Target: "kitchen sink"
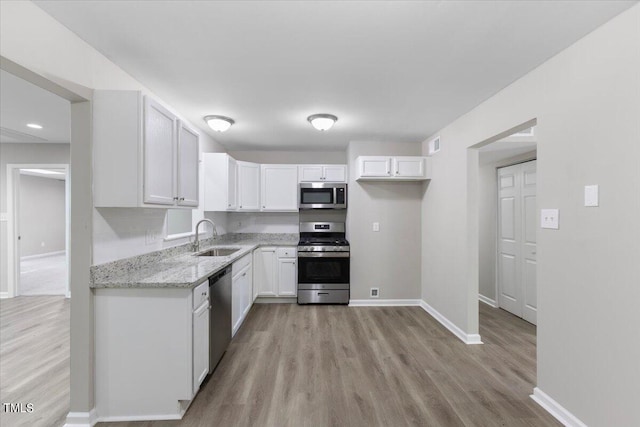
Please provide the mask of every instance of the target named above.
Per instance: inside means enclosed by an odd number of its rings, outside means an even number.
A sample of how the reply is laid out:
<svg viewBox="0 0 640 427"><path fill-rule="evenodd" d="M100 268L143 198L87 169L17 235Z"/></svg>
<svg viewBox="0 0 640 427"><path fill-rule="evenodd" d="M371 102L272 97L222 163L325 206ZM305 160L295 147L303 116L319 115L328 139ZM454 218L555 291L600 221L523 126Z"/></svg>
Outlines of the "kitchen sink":
<svg viewBox="0 0 640 427"><path fill-rule="evenodd" d="M240 250L239 248L213 248L215 249L210 249L196 254L196 256L208 256L212 257L221 256L227 256L231 255Z"/></svg>

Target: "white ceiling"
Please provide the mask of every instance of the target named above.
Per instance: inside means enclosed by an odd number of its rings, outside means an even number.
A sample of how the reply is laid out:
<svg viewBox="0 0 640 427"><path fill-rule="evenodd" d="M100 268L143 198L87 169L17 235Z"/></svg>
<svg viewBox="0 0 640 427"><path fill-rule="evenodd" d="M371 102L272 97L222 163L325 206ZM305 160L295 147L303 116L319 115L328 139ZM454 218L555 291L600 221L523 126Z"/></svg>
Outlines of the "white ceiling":
<svg viewBox="0 0 640 427"><path fill-rule="evenodd" d="M70 103L66 100L5 71L0 69L0 143L18 143L23 142L32 143L36 142L69 143L70 139ZM33 129L26 126L29 122L42 125L43 129Z"/></svg>
<svg viewBox="0 0 640 427"><path fill-rule="evenodd" d="M226 134L209 133L230 150L343 149L350 140L383 140L419 142L627 8L636 1L588 1L244 1L35 1L35 3L125 70L196 125L205 126L202 117L213 113L232 117L237 122ZM312 113L330 113L339 116L338 124L328 132L316 132L305 120Z"/></svg>

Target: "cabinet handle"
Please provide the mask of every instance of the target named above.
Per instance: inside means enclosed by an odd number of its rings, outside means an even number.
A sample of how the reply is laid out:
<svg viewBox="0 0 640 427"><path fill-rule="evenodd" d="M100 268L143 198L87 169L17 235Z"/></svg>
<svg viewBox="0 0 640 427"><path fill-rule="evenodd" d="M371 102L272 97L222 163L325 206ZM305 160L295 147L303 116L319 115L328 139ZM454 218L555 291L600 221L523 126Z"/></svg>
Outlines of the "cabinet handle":
<svg viewBox="0 0 640 427"><path fill-rule="evenodd" d="M231 207L231 204L228 204L228 207Z"/></svg>
<svg viewBox="0 0 640 427"><path fill-rule="evenodd" d="M242 208L242 205L240 205L239 208Z"/></svg>
<svg viewBox="0 0 640 427"><path fill-rule="evenodd" d="M263 205L263 209L267 207Z"/></svg>
<svg viewBox="0 0 640 427"><path fill-rule="evenodd" d="M243 274L242 276L244 276L242 277L246 276L246 272L244 273Z"/></svg>
<svg viewBox="0 0 640 427"><path fill-rule="evenodd" d="M179 201L183 201L186 199L183 197L179 199Z"/></svg>
<svg viewBox="0 0 640 427"><path fill-rule="evenodd" d="M177 201L179 198L178 197L174 197L173 200Z"/></svg>
<svg viewBox="0 0 640 427"><path fill-rule="evenodd" d="M400 174L399 173L398 169L396 172L396 175Z"/></svg>

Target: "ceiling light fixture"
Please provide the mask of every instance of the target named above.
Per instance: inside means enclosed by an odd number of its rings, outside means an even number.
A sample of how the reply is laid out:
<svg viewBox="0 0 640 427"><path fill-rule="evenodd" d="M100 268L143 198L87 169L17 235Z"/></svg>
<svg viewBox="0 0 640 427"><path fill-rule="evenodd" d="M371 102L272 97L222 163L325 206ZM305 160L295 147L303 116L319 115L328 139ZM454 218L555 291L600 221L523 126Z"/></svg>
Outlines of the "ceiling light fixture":
<svg viewBox="0 0 640 427"><path fill-rule="evenodd" d="M41 129L44 127L38 124L32 123L30 123L26 125L27 127L35 129Z"/></svg>
<svg viewBox="0 0 640 427"><path fill-rule="evenodd" d="M320 131L324 131L330 129L338 119L335 115L327 114L315 114L308 117L307 119L311 124L314 128Z"/></svg>
<svg viewBox="0 0 640 427"><path fill-rule="evenodd" d="M39 169L20 169L20 171L23 171L33 173L51 175L64 175L64 172L57 171L53 170Z"/></svg>
<svg viewBox="0 0 640 427"><path fill-rule="evenodd" d="M205 122L209 125L209 127L215 131L220 132L225 132L235 123L234 120L228 117L217 115L209 115L204 117Z"/></svg>

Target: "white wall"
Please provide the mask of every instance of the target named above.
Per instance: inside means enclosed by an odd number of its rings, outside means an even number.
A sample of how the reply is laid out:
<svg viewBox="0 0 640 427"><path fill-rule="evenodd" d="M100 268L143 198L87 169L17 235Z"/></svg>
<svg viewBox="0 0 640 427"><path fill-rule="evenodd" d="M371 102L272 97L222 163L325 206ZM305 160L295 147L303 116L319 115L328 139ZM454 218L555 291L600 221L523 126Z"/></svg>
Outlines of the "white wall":
<svg viewBox="0 0 640 427"><path fill-rule="evenodd" d="M230 151L229 154L237 160L241 160L258 163L281 164L303 164L307 163L314 164L347 164L346 151Z"/></svg>
<svg viewBox="0 0 640 427"><path fill-rule="evenodd" d="M8 269L7 262L7 223L4 219L7 212L7 190L6 185L7 179L6 164L69 164L69 144L40 143L36 144L24 143L2 143L0 146L0 208L3 218L0 222L0 292L7 292L8 288L7 279L7 273Z"/></svg>
<svg viewBox="0 0 640 427"><path fill-rule="evenodd" d="M370 287L379 287L379 299L416 299L420 298L421 210L421 200L423 193L423 184L419 182L365 182L355 181L357 166L356 158L361 155L420 155L421 144L382 142L353 142L349 143L347 151L349 166L347 233L351 248L351 299L369 299ZM380 222L380 232L372 232L372 222Z"/></svg>
<svg viewBox="0 0 640 427"><path fill-rule="evenodd" d="M640 289L640 199L640 10L640 6L636 5L593 32L440 131L442 151L433 157L434 175L422 203L423 228L422 233L422 298L467 333L477 333L478 254L477 155L467 148L532 119L537 118L538 153L538 208L558 208L560 212L560 230L538 230L538 387L585 423L592 426L640 426L640 412L636 409L640 398L640 341L638 337ZM600 208L583 207L583 186L589 184L600 184Z"/></svg>
<svg viewBox="0 0 640 427"><path fill-rule="evenodd" d="M61 180L25 175L20 175L20 207L19 211L20 245L20 256L23 257L65 250L65 181Z"/></svg>
<svg viewBox="0 0 640 427"><path fill-rule="evenodd" d="M484 164L483 159L484 153L480 153L480 162L478 188L479 224L479 294L484 296L491 300L496 299L497 220L497 168L506 166L537 158L535 151Z"/></svg>

